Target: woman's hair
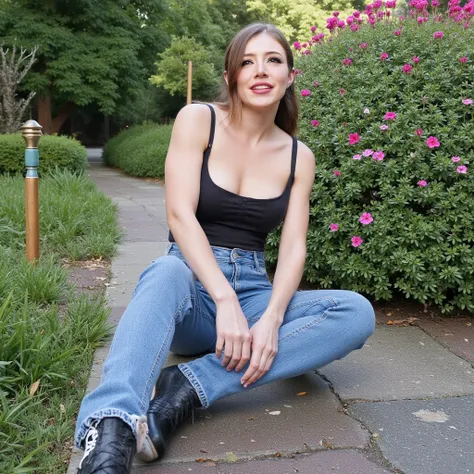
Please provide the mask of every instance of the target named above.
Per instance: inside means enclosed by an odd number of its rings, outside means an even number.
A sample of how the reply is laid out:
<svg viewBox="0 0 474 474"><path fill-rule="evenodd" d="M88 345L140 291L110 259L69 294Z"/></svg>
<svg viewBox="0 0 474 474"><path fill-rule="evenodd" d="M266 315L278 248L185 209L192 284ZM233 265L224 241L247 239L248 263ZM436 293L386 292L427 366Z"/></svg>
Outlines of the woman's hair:
<svg viewBox="0 0 474 474"><path fill-rule="evenodd" d="M294 62L291 49L283 34L273 24L258 23L254 23L241 30L232 40L227 48L225 58L224 67L227 74L228 85L223 80L218 105L229 111L229 122L233 123L241 117L242 103L238 95L237 88L237 78L241 68L246 45L249 40L257 35L265 32L272 36L283 48L285 52L289 70L290 72L293 68ZM298 119L298 107L293 82L286 90L285 94L281 100L278 109L275 119L275 124L280 128L292 136L296 134Z"/></svg>

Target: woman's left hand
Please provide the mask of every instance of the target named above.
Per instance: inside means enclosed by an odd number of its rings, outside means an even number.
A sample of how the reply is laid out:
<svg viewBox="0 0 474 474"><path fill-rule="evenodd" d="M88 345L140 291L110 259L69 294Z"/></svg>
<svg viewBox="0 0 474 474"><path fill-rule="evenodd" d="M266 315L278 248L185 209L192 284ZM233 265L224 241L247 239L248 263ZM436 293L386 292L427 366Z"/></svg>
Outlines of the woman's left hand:
<svg viewBox="0 0 474 474"><path fill-rule="evenodd" d="M249 365L241 380L242 385L246 387L255 382L267 373L271 366L278 352L278 337L280 324L271 316L264 313L258 322L254 324L250 330L252 338L251 347L252 353Z"/></svg>

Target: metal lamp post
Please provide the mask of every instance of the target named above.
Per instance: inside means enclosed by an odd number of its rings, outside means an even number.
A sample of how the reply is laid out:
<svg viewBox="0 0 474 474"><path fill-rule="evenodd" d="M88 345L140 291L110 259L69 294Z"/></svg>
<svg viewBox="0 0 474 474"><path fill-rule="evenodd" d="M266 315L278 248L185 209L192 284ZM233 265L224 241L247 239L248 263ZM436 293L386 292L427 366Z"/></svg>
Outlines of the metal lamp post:
<svg viewBox="0 0 474 474"><path fill-rule="evenodd" d="M39 213L38 190L38 172L39 158L38 145L42 132L42 128L35 120L28 120L21 128L23 137L26 143L25 158L26 173L25 182L26 212L26 257L28 262L34 261L39 258Z"/></svg>

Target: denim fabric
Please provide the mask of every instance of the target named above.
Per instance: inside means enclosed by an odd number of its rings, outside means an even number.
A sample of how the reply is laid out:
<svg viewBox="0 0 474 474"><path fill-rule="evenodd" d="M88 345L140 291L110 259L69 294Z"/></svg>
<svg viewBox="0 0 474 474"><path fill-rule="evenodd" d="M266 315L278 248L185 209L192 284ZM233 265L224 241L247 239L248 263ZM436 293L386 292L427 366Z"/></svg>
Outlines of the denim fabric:
<svg viewBox="0 0 474 474"><path fill-rule="evenodd" d="M146 413L153 388L169 350L180 355L204 355L194 361L178 365L180 369L194 387L205 409L220 398L280 379L292 377L323 366L363 346L366 340L374 331L374 310L366 298L351 291L331 290L297 291L288 306L279 333L278 353L268 373L248 388L242 387L240 380L244 372L226 371L214 353L216 341L215 316L215 304L187 265L177 245L171 243L167 255L157 259L142 273L132 298L117 327L109 354L104 364L102 379L98 387L84 398L78 417L75 442L79 447L89 427L111 413L127 422L137 435ZM272 287L265 269L263 252L212 247L214 255L222 271L234 289L250 327L259 319L269 303Z"/></svg>

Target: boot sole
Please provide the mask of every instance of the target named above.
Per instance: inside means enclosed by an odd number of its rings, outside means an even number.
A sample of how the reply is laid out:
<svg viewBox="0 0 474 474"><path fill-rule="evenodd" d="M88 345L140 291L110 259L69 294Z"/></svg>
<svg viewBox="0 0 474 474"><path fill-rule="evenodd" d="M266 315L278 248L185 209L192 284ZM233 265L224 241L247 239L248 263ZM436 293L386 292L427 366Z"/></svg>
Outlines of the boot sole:
<svg viewBox="0 0 474 474"><path fill-rule="evenodd" d="M140 451L136 453L136 458L144 462L151 462L157 460L159 456L156 450L150 437L147 435L144 440L143 444Z"/></svg>

